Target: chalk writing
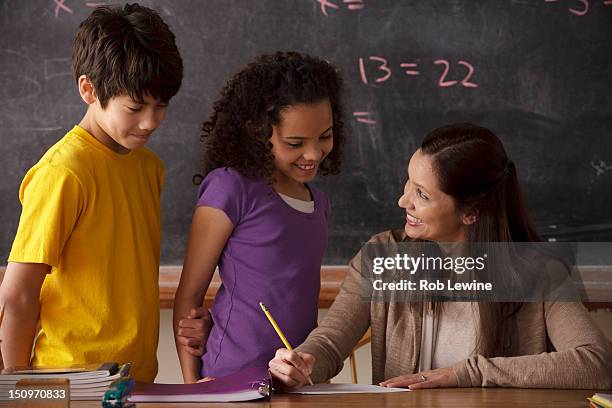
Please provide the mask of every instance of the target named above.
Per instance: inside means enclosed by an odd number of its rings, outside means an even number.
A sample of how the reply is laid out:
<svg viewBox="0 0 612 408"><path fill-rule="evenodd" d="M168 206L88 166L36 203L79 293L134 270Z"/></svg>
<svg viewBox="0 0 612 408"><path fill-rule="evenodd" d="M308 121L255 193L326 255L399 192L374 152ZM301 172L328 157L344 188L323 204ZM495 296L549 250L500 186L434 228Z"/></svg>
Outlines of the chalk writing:
<svg viewBox="0 0 612 408"><path fill-rule="evenodd" d="M608 171L612 171L612 165L608 165L605 161L601 160L600 159L598 163L591 161L591 166L596 170L596 174L597 176L601 176L602 175Z"/></svg>
<svg viewBox="0 0 612 408"><path fill-rule="evenodd" d="M401 62L400 67L405 68L415 68L419 65L416 63L402 63ZM410 69L408 69L403 72L407 75L420 75L420 72L416 70Z"/></svg>
<svg viewBox="0 0 612 408"><path fill-rule="evenodd" d="M328 17L328 9L334 9L339 10L339 5L335 3L330 0L316 0L317 3L319 3L321 12L325 17ZM357 11L362 9L365 7L364 0L342 0L343 5L350 11Z"/></svg>
<svg viewBox="0 0 612 408"><path fill-rule="evenodd" d="M392 73L391 69L388 67L388 63L386 59L382 57L374 56L370 56L368 59L371 61L375 61L379 63L377 69L380 71L384 72L384 75L378 77L374 80L377 84L385 81L391 77ZM364 84L368 84L368 79L366 75L366 72L363 58L359 58L359 66L361 78Z"/></svg>
<svg viewBox="0 0 612 408"><path fill-rule="evenodd" d="M333 3L328 0L318 0L316 1L320 4L321 12L322 12L324 16L328 16L327 10L327 6L328 7L335 9L338 9L338 5Z"/></svg>
<svg viewBox="0 0 612 408"><path fill-rule="evenodd" d="M348 9L351 10L358 10L363 9L365 5L364 6L363 0L343 0L343 4L344 2L346 4Z"/></svg>
<svg viewBox="0 0 612 408"><path fill-rule="evenodd" d="M353 112L353 116L355 116L357 122L368 124L372 125L378 123L374 120L369 118L369 116L373 113L369 112Z"/></svg>
<svg viewBox="0 0 612 408"><path fill-rule="evenodd" d="M68 13L72 14L73 12L71 8L64 4L66 0L54 0L55 6L54 14L57 18L61 9L62 10Z"/></svg>
<svg viewBox="0 0 612 408"><path fill-rule="evenodd" d="M571 0L574 4L567 9L570 13L576 16L585 16L589 13L591 1L589 0ZM603 0L602 2L603 6L608 6L612 5L612 0ZM558 3L560 0L544 0L545 3Z"/></svg>
<svg viewBox="0 0 612 408"><path fill-rule="evenodd" d="M472 76L474 72L474 67L469 63L461 60L457 63L468 68L468 72L464 79L460 81L460 84L465 87L471 88L475 88L479 86L478 85L469 81Z"/></svg>
<svg viewBox="0 0 612 408"><path fill-rule="evenodd" d="M379 56L370 56L366 58L360 57L358 62L360 77L363 84L369 85L372 78L376 85L386 81L392 76L393 72L391 66L386 58ZM438 86L444 88L458 85L467 88L477 88L479 85L471 81L475 71L474 66L470 63L461 59L456 64L468 69L464 76L457 79L448 79L451 68L451 62L445 59L438 59L433 62L434 65L442 65L443 69L437 82ZM405 76L419 76L422 72L417 69L420 65L416 62L403 62L398 65L404 69ZM376 69L368 75L368 71L366 68L366 62L372 62ZM458 69L452 69L456 72Z"/></svg>
<svg viewBox="0 0 612 408"><path fill-rule="evenodd" d="M583 16L587 14L589 10L589 1L587 0L578 0L578 2L582 4L582 9L577 9L571 8L567 9L572 13L578 16Z"/></svg>
<svg viewBox="0 0 612 408"><path fill-rule="evenodd" d="M444 80L447 76L450 69L450 65L448 61L444 60L440 59L442 60L438 60L434 61L434 64L439 65L439 64L443 64L444 65L444 69L440 78L437 84L441 87L449 87L454 85L459 81L453 80Z"/></svg>

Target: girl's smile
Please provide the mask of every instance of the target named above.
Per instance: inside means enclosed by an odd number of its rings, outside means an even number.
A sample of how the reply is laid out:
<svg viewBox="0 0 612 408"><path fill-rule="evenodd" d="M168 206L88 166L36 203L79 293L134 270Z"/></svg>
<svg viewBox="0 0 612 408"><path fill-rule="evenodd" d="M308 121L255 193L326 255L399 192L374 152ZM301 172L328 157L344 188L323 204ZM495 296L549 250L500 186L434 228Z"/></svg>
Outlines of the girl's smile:
<svg viewBox="0 0 612 408"><path fill-rule="evenodd" d="M273 127L273 133L270 140L273 146L272 152L276 169L274 187L276 191L300 199L310 199L307 190L303 184L314 179L321 163L333 149L332 113L331 102L327 98L315 103L292 105L282 111L280 124Z"/></svg>

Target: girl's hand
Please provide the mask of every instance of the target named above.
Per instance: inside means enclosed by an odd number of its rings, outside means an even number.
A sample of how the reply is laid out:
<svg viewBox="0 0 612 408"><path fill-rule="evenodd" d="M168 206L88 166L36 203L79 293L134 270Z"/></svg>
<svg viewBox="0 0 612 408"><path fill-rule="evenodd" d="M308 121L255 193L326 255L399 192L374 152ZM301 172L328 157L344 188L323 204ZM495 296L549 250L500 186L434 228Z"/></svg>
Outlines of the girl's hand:
<svg viewBox="0 0 612 408"><path fill-rule="evenodd" d="M273 378L280 382L281 388L288 389L298 388L309 383L310 376L315 362L315 358L312 354L297 352L285 348L277 350L274 358L269 363L270 372Z"/></svg>
<svg viewBox="0 0 612 408"><path fill-rule="evenodd" d="M432 370L420 372L415 374L409 374L392 378L382 382L378 385L385 387L389 387L408 388L412 390L431 388L435 388L458 387L458 379L452 368L441 368Z"/></svg>
<svg viewBox="0 0 612 408"><path fill-rule="evenodd" d="M209 334L213 324L210 312L204 307L190 309L190 314L186 318L179 321L178 326L177 341L186 349L188 353L194 356L199 357L203 355L205 351L205 345Z"/></svg>

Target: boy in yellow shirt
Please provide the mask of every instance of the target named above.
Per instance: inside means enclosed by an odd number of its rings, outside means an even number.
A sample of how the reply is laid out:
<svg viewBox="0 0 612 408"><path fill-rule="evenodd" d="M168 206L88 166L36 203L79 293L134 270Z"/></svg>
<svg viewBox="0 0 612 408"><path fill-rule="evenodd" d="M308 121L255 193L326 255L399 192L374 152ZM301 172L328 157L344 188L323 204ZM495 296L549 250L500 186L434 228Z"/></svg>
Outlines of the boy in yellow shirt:
<svg viewBox="0 0 612 408"><path fill-rule="evenodd" d="M60 366L111 361L132 362L132 373L137 381L153 382L157 372L156 354L159 326L159 300L158 275L161 231L160 198L164 175L163 163L155 154L144 146L153 132L163 121L168 103L178 91L182 80L183 66L173 33L155 11L138 5L127 5L122 8L98 7L80 26L74 42L72 62L80 96L88 106L83 119L48 151L26 174L19 192L22 214L0 291L0 305L5 305L5 317L0 331L1 349L5 367L31 365L42 366ZM30 359L38 322L41 328L35 341L33 359Z"/></svg>

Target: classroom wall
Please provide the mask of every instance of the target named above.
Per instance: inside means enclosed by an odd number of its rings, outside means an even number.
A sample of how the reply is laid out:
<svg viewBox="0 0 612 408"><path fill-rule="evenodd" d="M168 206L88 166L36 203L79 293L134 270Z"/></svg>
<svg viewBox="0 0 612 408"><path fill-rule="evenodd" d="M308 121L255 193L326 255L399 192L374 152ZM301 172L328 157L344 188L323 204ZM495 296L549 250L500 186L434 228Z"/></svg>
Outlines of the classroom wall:
<svg viewBox="0 0 612 408"><path fill-rule="evenodd" d="M172 309L162 309L160 315L161 326L160 331L160 339L158 351L159 372L155 382L168 383L182 383L182 377L174 344L174 340L172 328ZM371 383L371 351L369 344L356 351L357 369L359 383L367 384ZM593 318L606 335L609 340L612 341L612 311L599 310L590 313ZM331 382L348 383L352 382L351 377L348 359L343 369ZM327 311L327 309L319 309L319 322Z"/></svg>

